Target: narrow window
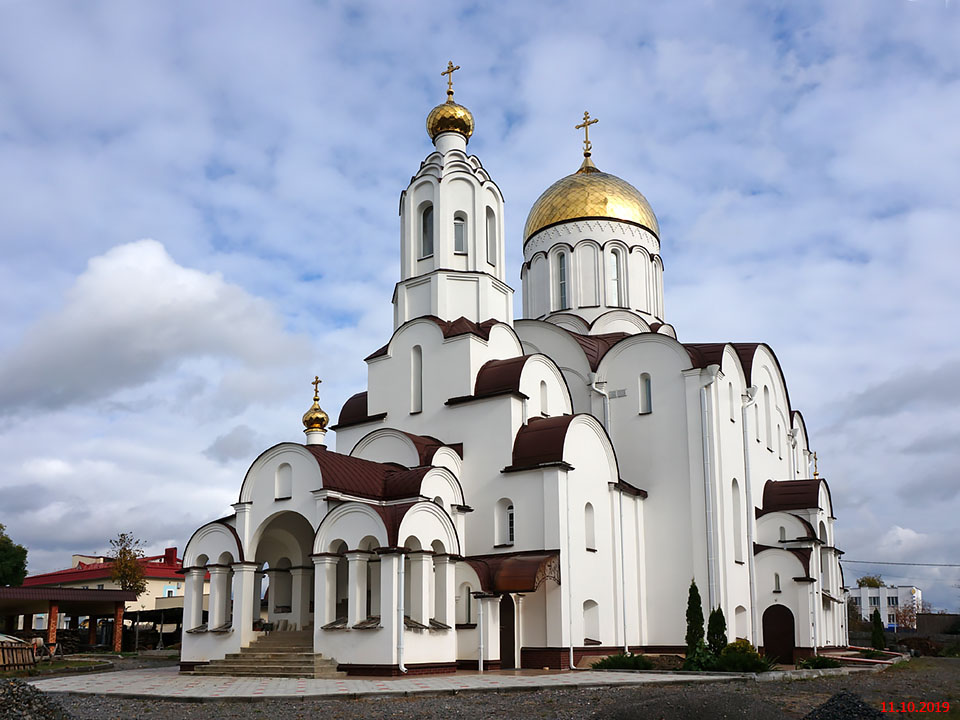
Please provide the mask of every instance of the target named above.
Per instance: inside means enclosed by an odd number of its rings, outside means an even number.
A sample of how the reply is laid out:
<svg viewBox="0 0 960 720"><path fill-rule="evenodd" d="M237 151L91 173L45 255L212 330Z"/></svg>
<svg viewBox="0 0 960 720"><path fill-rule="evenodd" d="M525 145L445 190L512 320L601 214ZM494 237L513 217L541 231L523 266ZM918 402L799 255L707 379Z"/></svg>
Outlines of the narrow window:
<svg viewBox="0 0 960 720"><path fill-rule="evenodd" d="M292 495L292 468L290 464L286 463L282 463L277 468L275 475L275 500L289 499Z"/></svg>
<svg viewBox="0 0 960 720"><path fill-rule="evenodd" d="M465 590L464 603L464 622L469 625L472 621L472 593L468 585Z"/></svg>
<svg viewBox="0 0 960 720"><path fill-rule="evenodd" d="M514 508L514 507L511 503L506 509L506 514L507 542L513 545L515 538Z"/></svg>
<svg viewBox="0 0 960 720"><path fill-rule="evenodd" d="M639 379L639 414L648 414L652 412L652 384L650 375L647 373L642 373Z"/></svg>
<svg viewBox="0 0 960 720"><path fill-rule="evenodd" d="M458 214L454 220L454 249L456 254L467 254L467 237L466 220L464 216Z"/></svg>
<svg viewBox="0 0 960 720"><path fill-rule="evenodd" d="M735 422L735 400L733 383L731 381L728 385L728 394L729 414L729 418L731 422Z"/></svg>
<svg viewBox="0 0 960 720"><path fill-rule="evenodd" d="M540 407L541 415L545 417L549 416L548 403L548 390L546 381L540 381Z"/></svg>
<svg viewBox="0 0 960 720"><path fill-rule="evenodd" d="M563 310L568 308L567 281L567 260L565 252L557 255L557 285L558 309Z"/></svg>
<svg viewBox="0 0 960 720"><path fill-rule="evenodd" d="M783 458L783 452L782 433L781 426L778 422L777 427L777 438L778 458L782 460Z"/></svg>
<svg viewBox="0 0 960 720"><path fill-rule="evenodd" d="M743 533L742 522L741 495L738 483L735 478L732 483L732 490L734 542L734 556L736 562L743 562Z"/></svg>
<svg viewBox="0 0 960 720"><path fill-rule="evenodd" d="M486 207L486 234L487 262L492 265L496 265L497 259L497 244L496 221L495 215L492 208Z"/></svg>
<svg viewBox="0 0 960 720"><path fill-rule="evenodd" d="M754 417L756 443L761 441L760 432L760 422L759 403L754 403Z"/></svg>
<svg viewBox="0 0 960 720"><path fill-rule="evenodd" d="M421 241L420 254L421 259L432 256L434 251L433 234L433 210L432 205L428 204L424 206L421 215L421 220L420 237Z"/></svg>
<svg viewBox="0 0 960 720"><path fill-rule="evenodd" d="M779 540L782 542L786 542L786 530L784 526L780 526L779 529Z"/></svg>
<svg viewBox="0 0 960 720"><path fill-rule="evenodd" d="M779 573L774 573L774 592L781 592L780 577Z"/></svg>
<svg viewBox="0 0 960 720"><path fill-rule="evenodd" d="M608 304L618 307L624 307L625 303L623 283L623 271L622 255L619 249L613 249L608 257L609 270L608 270L610 293L608 299Z"/></svg>
<svg viewBox="0 0 960 720"><path fill-rule="evenodd" d="M771 407L770 392L768 387L764 385L764 417L765 423L766 445L768 450L772 451L772 412Z"/></svg>
<svg viewBox="0 0 960 720"><path fill-rule="evenodd" d="M411 349L411 368L410 393L411 413L417 413L422 411L422 404L423 384L422 351L421 346L417 345Z"/></svg>
<svg viewBox="0 0 960 720"><path fill-rule="evenodd" d="M594 509L591 503L586 503L584 512L585 516L585 545L587 550L596 550L595 527Z"/></svg>

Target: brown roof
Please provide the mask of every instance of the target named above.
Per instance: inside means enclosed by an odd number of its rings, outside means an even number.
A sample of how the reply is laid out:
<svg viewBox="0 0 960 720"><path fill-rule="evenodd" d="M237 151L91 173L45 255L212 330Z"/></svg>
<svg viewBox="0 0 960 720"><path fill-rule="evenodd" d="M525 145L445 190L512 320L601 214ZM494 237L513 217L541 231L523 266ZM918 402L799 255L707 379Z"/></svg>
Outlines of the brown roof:
<svg viewBox="0 0 960 720"><path fill-rule="evenodd" d="M419 496L420 483L423 477L431 468L423 467L411 469L395 464L374 462L333 452L320 445L306 445L305 448L314 455L322 473L324 488L372 499L391 500Z"/></svg>
<svg viewBox="0 0 960 720"><path fill-rule="evenodd" d="M419 465L429 465L436 451L443 447L449 447L455 451L462 459L463 455L463 447L462 443L448 444L432 436L417 435L401 431L405 435L412 441L418 453L419 461Z"/></svg>
<svg viewBox="0 0 960 720"><path fill-rule="evenodd" d="M740 361L748 385L753 384L752 375L752 365L758 348L762 345L768 350L775 360L778 370L783 378L783 373L776 355L767 344L755 343L718 343L684 344L694 367L704 368L712 364L722 364L722 354L725 347L729 345L734 349ZM784 387L786 396L788 411L792 412L788 391L784 379Z"/></svg>
<svg viewBox="0 0 960 720"><path fill-rule="evenodd" d="M519 392L520 379L524 366L530 355L522 355L517 357L504 360L490 360L481 367L477 375L474 393L474 397L485 397L510 392Z"/></svg>
<svg viewBox="0 0 960 720"><path fill-rule="evenodd" d="M559 584L559 565L555 561L559 559L559 550L536 551L473 556L464 558L477 573L483 590L490 592L534 592L546 577L553 577Z"/></svg>
<svg viewBox="0 0 960 720"><path fill-rule="evenodd" d="M334 430L385 418L387 413L379 413L370 417L368 410L368 393L364 391L351 396L342 406L337 424L331 427Z"/></svg>
<svg viewBox="0 0 960 720"><path fill-rule="evenodd" d="M396 548L399 544L398 534L400 525L406 512L417 503L406 503L406 504L383 506L373 506L373 508L380 516L386 526L388 545Z"/></svg>
<svg viewBox="0 0 960 720"><path fill-rule="evenodd" d="M581 347L592 371L596 371L605 354L616 344L622 340L633 336L627 333L620 332L592 335L583 335L564 328Z"/></svg>
<svg viewBox="0 0 960 720"><path fill-rule="evenodd" d="M467 334L472 334L488 341L491 328L500 321L489 319L479 323L469 320L462 316L456 320L448 321L432 315L416 318L416 320L425 319L433 321L440 328L445 339ZM366 361L387 355L389 347L389 342L365 358Z"/></svg>
<svg viewBox="0 0 960 720"><path fill-rule="evenodd" d="M533 418L519 430L515 440L511 465L507 470L518 470L534 468L541 465L562 462L564 445L567 430L575 415L563 415L549 418Z"/></svg>
<svg viewBox="0 0 960 720"><path fill-rule="evenodd" d="M812 479L777 481L769 480L765 483L763 493L763 505L759 515L771 512L810 509L824 509L819 507L819 492L821 483L826 482L821 478Z"/></svg>

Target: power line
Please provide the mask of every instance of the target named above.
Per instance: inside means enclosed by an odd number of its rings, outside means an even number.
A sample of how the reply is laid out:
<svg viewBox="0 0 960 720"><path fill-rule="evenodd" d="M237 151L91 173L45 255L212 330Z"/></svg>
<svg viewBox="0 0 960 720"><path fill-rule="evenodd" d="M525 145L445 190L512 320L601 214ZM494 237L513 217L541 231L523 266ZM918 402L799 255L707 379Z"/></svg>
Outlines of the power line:
<svg viewBox="0 0 960 720"><path fill-rule="evenodd" d="M841 563L851 563L875 565L888 565L903 566L926 567L960 567L960 564L938 563L919 563L901 562L879 561L865 561L841 559Z"/></svg>

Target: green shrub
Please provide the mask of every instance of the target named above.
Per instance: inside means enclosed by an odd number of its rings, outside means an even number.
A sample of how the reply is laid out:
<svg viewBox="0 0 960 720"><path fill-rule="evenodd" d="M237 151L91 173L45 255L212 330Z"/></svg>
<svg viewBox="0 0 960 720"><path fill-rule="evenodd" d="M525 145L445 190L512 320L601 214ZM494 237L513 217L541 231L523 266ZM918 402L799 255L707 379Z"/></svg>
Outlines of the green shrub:
<svg viewBox="0 0 960 720"><path fill-rule="evenodd" d="M878 650L884 650L886 646L884 632L884 625L879 612L876 608L871 615L871 643L872 647Z"/></svg>
<svg viewBox="0 0 960 720"><path fill-rule="evenodd" d="M695 652L698 645L703 643L704 637L704 621L701 598L696 583L692 579L688 593L688 601L686 611L686 631L685 640L688 657Z"/></svg>
<svg viewBox="0 0 960 720"><path fill-rule="evenodd" d="M713 670L717 669L717 657L707 647L701 638L697 643L693 649L687 652L683 666L683 670L694 671L698 671Z"/></svg>
<svg viewBox="0 0 960 720"><path fill-rule="evenodd" d="M760 656L750 642L744 639L740 639L727 645L721 652L717 661L715 669L730 672L764 672L773 668L773 663Z"/></svg>
<svg viewBox="0 0 960 720"><path fill-rule="evenodd" d="M841 667L841 663L834 658L828 656L816 655L802 660L796 664L797 669L813 669L836 668Z"/></svg>
<svg viewBox="0 0 960 720"><path fill-rule="evenodd" d="M709 615L707 630L707 645L711 653L718 656L728 643L726 632L726 624L724 615L721 607L716 607Z"/></svg>
<svg viewBox="0 0 960 720"><path fill-rule="evenodd" d="M860 657L868 659L879 659L884 657L884 653L877 650L871 650L861 650L859 653Z"/></svg>
<svg viewBox="0 0 960 720"><path fill-rule="evenodd" d="M619 653L621 654L611 655L606 657L597 662L592 664L592 668L597 669L622 670L649 670L653 668L653 662L643 654L631 654Z"/></svg>

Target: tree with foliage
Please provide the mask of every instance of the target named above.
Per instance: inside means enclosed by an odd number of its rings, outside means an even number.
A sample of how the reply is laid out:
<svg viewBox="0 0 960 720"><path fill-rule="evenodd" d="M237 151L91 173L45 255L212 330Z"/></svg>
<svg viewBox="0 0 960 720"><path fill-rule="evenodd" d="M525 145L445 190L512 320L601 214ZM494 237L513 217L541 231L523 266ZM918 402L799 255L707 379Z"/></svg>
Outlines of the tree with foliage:
<svg viewBox="0 0 960 720"><path fill-rule="evenodd" d="M689 588L686 615L686 631L685 640L688 654L692 653L696 648L698 644L703 643L704 637L704 621L701 597L695 581L692 580Z"/></svg>
<svg viewBox="0 0 960 720"><path fill-rule="evenodd" d="M726 624L724 615L721 608L717 607L710 613L707 628L707 645L710 651L715 655L719 656L728 643L726 631Z"/></svg>
<svg viewBox="0 0 960 720"><path fill-rule="evenodd" d="M857 581L857 587L863 587L876 588L885 587L886 585L882 578L878 573L877 575L867 575L860 577Z"/></svg>
<svg viewBox="0 0 960 720"><path fill-rule="evenodd" d="M875 609L871 615L871 643L872 647L878 650L884 650L886 646L884 632L884 625L880 613L878 609Z"/></svg>
<svg viewBox="0 0 960 720"><path fill-rule="evenodd" d="M111 571L111 580L123 590L132 591L139 595L145 591L147 584L142 566L139 559L144 557L142 542L131 533L120 532L116 538L109 541L112 549L113 561Z"/></svg>
<svg viewBox="0 0 960 720"><path fill-rule="evenodd" d="M27 550L24 546L17 544L6 534L4 525L0 523L0 586L11 586L16 587L21 585L27 573Z"/></svg>

